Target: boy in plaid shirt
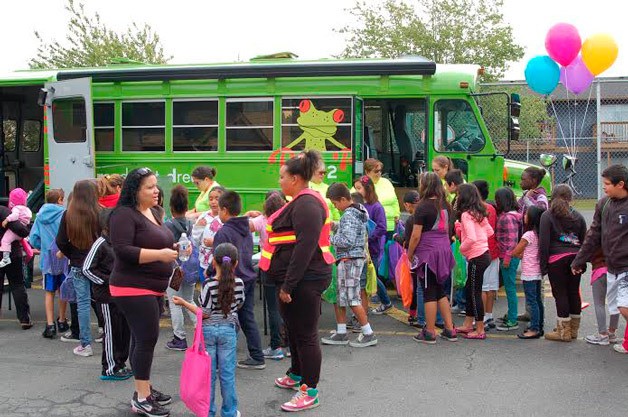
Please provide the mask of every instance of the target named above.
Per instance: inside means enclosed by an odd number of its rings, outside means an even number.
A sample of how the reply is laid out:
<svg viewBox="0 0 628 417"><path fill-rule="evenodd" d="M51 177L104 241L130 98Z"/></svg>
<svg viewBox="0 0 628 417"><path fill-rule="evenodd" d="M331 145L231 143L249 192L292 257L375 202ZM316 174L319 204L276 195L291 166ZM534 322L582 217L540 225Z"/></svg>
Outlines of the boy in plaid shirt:
<svg viewBox="0 0 628 417"><path fill-rule="evenodd" d="M372 330L361 302L360 291L360 278L365 265L366 256L364 243L366 239L368 215L366 210L362 205L352 203L350 192L346 185L341 183L333 183L327 190L327 196L335 207L343 213L338 225L336 232L330 239L336 250L337 266L337 302L335 306L337 325L337 331L330 336L322 338L321 343L331 345L344 345L348 344L354 347L364 347L376 345L377 339ZM351 308L361 326L361 333L355 341L349 342L347 334L346 319L346 307Z"/></svg>

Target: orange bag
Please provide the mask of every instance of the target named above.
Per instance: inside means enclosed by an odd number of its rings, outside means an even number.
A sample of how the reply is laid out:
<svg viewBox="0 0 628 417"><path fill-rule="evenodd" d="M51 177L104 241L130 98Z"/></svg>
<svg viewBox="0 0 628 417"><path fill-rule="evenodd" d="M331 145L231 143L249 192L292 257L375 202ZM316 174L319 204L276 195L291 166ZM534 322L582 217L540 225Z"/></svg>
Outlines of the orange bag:
<svg viewBox="0 0 628 417"><path fill-rule="evenodd" d="M412 277L410 269L410 264L409 259L405 251L401 256L396 266L395 270L395 274L399 281L399 285L397 289L400 296L401 296L403 305L405 308L409 308L412 302L413 289L412 288Z"/></svg>

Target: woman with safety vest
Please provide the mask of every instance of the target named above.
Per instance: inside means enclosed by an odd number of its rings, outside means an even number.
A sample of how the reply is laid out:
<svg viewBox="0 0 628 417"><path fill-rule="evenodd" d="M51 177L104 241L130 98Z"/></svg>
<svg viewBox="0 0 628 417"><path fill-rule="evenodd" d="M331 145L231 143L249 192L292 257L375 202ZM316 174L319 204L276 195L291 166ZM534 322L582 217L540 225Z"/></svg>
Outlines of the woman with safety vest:
<svg viewBox="0 0 628 417"><path fill-rule="evenodd" d="M308 184L321 161L320 153L309 150L289 160L281 167L279 183L285 195L292 197L291 201L268 218L267 230L269 238L263 248L259 265L277 285L281 313L290 335L291 365L285 376L275 379L277 387L299 390L292 399L281 406L284 411L299 411L319 406L317 386L321 367L321 352L318 333L318 323L321 310L321 294L329 285L334 258L330 251L330 234L331 222L328 206L320 194L308 188Z"/></svg>

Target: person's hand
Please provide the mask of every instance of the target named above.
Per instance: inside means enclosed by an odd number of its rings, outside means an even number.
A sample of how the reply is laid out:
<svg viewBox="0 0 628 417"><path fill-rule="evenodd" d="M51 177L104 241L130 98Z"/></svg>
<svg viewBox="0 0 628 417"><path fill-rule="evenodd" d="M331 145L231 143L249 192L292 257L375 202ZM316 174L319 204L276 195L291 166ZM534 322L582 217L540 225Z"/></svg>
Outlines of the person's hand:
<svg viewBox="0 0 628 417"><path fill-rule="evenodd" d="M280 300L285 303L291 303L292 301L291 295L283 290L284 289L281 289L279 295Z"/></svg>
<svg viewBox="0 0 628 417"><path fill-rule="evenodd" d="M175 305L183 305L184 303L184 301L181 297L177 296L173 296L172 300Z"/></svg>
<svg viewBox="0 0 628 417"><path fill-rule="evenodd" d="M34 255L38 255L42 253L41 252L39 249L33 248L32 247L33 253Z"/></svg>
<svg viewBox="0 0 628 417"><path fill-rule="evenodd" d="M61 259L65 256L64 255L61 251L57 251L57 253L55 255L57 259Z"/></svg>
<svg viewBox="0 0 628 417"><path fill-rule="evenodd" d="M204 227L207 225L207 219L204 217L201 218L200 217L196 223L196 225Z"/></svg>
<svg viewBox="0 0 628 417"><path fill-rule="evenodd" d="M178 253L175 249L165 248L160 250L160 258L162 262L169 263L176 261L178 257Z"/></svg>
<svg viewBox="0 0 628 417"><path fill-rule="evenodd" d="M580 267L571 267L572 274L575 275L579 275L583 273L583 269Z"/></svg>
<svg viewBox="0 0 628 417"><path fill-rule="evenodd" d="M503 263L503 267L505 268L509 268L510 264L510 260L504 260Z"/></svg>
<svg viewBox="0 0 628 417"><path fill-rule="evenodd" d="M6 228L8 223L7 219L5 219L2 223L2 227L5 228Z"/></svg>
<svg viewBox="0 0 628 417"><path fill-rule="evenodd" d="M247 211L244 215L247 217L255 218L263 214L259 211L253 210L249 211Z"/></svg>
<svg viewBox="0 0 628 417"><path fill-rule="evenodd" d="M209 247L213 246L213 243L214 239L212 238L206 238L202 240L204 241L203 242L204 246Z"/></svg>

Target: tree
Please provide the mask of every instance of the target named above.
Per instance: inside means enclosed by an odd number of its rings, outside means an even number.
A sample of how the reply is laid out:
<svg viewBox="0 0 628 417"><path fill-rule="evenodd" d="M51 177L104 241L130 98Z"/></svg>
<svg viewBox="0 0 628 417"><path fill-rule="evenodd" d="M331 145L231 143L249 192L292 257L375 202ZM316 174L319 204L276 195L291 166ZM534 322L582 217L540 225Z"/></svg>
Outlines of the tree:
<svg viewBox="0 0 628 417"><path fill-rule="evenodd" d="M75 4L74 0L69 0L65 8L70 14L65 46L55 39L48 44L37 31L35 35L40 43L36 56L28 63L32 69L52 68L93 67L103 66L116 62L139 62L157 64L167 63L173 57L165 55L159 37L148 24L140 26L134 22L124 33L118 33L108 28L100 19L97 13L92 16L86 14L83 3Z"/></svg>
<svg viewBox="0 0 628 417"><path fill-rule="evenodd" d="M483 80L490 81L503 77L509 62L521 59L525 50L514 41L511 27L505 23L502 12L503 0L416 0L415 4L410 4L402 0L385 0L383 4L376 4L359 1L348 12L357 19L356 25L343 27L338 32L347 35L347 44L341 55L345 57L380 57L391 58L409 54L423 56L439 63L478 64L485 67L486 73Z"/></svg>

